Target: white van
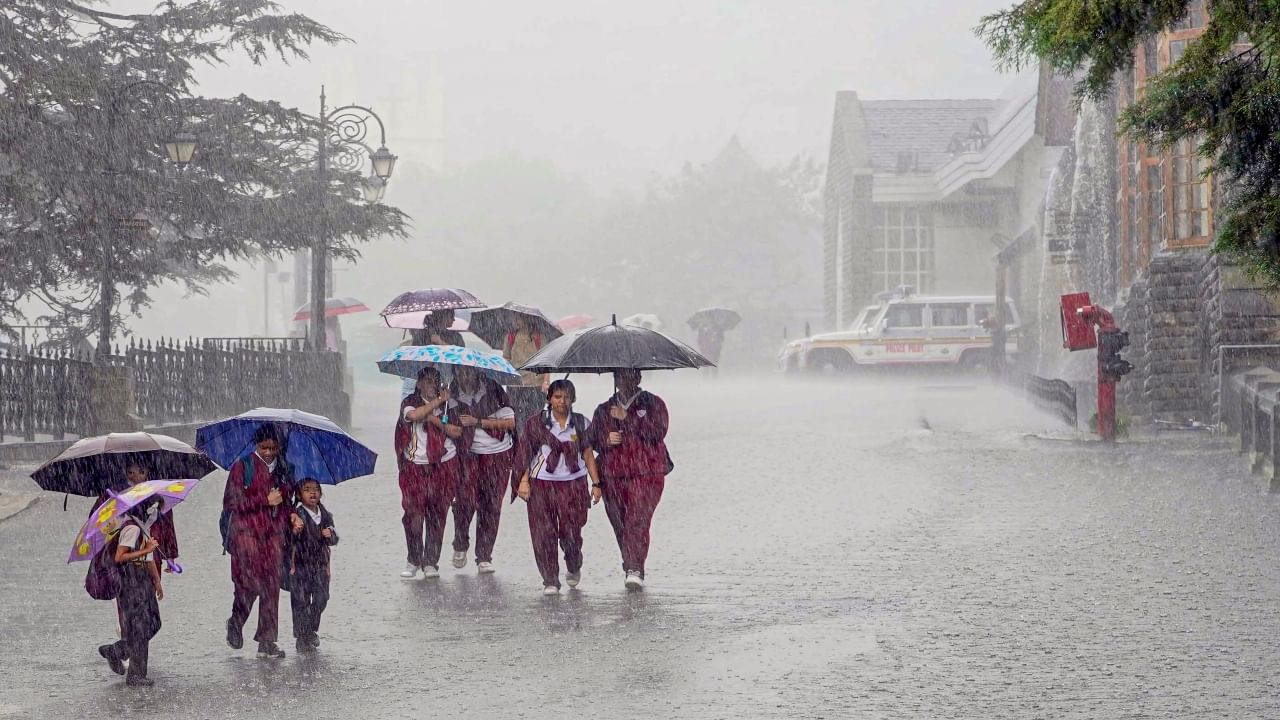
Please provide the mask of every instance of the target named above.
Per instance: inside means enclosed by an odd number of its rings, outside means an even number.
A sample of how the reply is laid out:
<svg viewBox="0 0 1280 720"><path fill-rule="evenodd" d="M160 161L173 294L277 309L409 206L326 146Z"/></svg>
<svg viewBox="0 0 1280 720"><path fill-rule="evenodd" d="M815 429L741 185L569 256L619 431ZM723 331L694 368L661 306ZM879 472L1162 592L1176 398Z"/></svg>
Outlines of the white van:
<svg viewBox="0 0 1280 720"><path fill-rule="evenodd" d="M916 295L906 286L894 292L879 294L877 304L865 307L847 329L793 341L784 346L779 355L780 368L786 372L812 371L831 374L850 371L866 366L955 366L973 369L989 366L991 347L990 324L994 318L995 296L942 296ZM1016 353L1019 318L1011 300L1005 298L1006 354Z"/></svg>

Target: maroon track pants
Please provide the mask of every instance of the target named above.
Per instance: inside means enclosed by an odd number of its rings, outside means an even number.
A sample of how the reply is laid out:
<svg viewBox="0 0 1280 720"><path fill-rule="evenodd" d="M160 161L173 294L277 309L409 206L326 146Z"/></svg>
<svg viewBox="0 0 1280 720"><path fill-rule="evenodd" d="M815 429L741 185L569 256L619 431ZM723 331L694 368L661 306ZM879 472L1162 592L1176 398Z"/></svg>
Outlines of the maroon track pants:
<svg viewBox="0 0 1280 720"><path fill-rule="evenodd" d="M665 475L645 475L625 478L605 478L603 485L603 498L607 515L612 526L622 557L624 572L638 572L642 579L650 543L650 528L653 515L661 498L665 483Z"/></svg>
<svg viewBox="0 0 1280 720"><path fill-rule="evenodd" d="M418 567L438 566L444 535L444 528L457 483L457 478L460 472L460 462L456 457L444 463L428 465L412 463L403 463L399 475L399 483L402 495L402 522L405 533L408 563Z"/></svg>
<svg viewBox="0 0 1280 720"><path fill-rule="evenodd" d="M570 481L551 481L536 479L530 481L530 497L528 503L528 517L535 560L545 586L560 588L557 543L563 550L566 568L569 573L578 573L582 566L582 529L586 523L591 501L586 477Z"/></svg>
<svg viewBox="0 0 1280 720"><path fill-rule="evenodd" d="M501 510L509 485L514 449L493 454L465 454L452 508L454 528L453 549L457 552L466 552L470 546L469 531L473 516L476 518L476 562L491 562L493 550L498 532Z"/></svg>

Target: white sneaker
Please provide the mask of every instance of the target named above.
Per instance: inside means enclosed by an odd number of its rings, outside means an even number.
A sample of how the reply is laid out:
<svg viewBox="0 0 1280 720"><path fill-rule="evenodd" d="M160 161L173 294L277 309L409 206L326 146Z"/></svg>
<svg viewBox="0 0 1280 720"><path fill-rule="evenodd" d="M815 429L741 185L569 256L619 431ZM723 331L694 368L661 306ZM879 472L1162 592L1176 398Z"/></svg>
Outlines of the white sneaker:
<svg viewBox="0 0 1280 720"><path fill-rule="evenodd" d="M544 587L543 595L547 596L558 595L560 591L556 586L548 585Z"/></svg>
<svg viewBox="0 0 1280 720"><path fill-rule="evenodd" d="M575 588L579 585L581 577L581 572L576 573L568 573L566 576L566 583L571 588Z"/></svg>
<svg viewBox="0 0 1280 720"><path fill-rule="evenodd" d="M452 565L456 568L463 568L467 563L467 557L466 552L462 552L454 551L452 558Z"/></svg>
<svg viewBox="0 0 1280 720"><path fill-rule="evenodd" d="M642 589L644 586L644 582L639 573L635 572L628 572L625 581L625 586L627 589L634 590Z"/></svg>
<svg viewBox="0 0 1280 720"><path fill-rule="evenodd" d="M440 574L439 571L438 566L426 566L422 568L424 578L438 578Z"/></svg>
<svg viewBox="0 0 1280 720"><path fill-rule="evenodd" d="M477 569L480 574L490 574L495 572L492 562L486 561L477 562Z"/></svg>
<svg viewBox="0 0 1280 720"><path fill-rule="evenodd" d="M419 570L418 566L411 564L407 564L404 570L400 573L400 577L406 579L414 579L417 575Z"/></svg>

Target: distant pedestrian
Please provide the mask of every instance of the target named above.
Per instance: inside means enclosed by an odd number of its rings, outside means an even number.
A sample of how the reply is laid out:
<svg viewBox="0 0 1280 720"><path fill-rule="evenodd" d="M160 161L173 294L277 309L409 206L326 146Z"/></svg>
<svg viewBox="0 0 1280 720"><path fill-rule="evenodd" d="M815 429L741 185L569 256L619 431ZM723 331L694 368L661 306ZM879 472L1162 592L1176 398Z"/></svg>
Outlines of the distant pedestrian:
<svg viewBox="0 0 1280 720"><path fill-rule="evenodd" d="M293 493L283 452L283 440L274 425L264 424L253 435L254 452L234 462L230 468L223 499L224 511L229 513L228 548L230 553L234 595L231 615L226 624L228 646L239 650L243 645L242 630L254 603L258 603L258 619L254 639L258 644L257 657L281 659L286 655L277 645L278 627L278 608L285 540L289 527L288 497Z"/></svg>
<svg viewBox="0 0 1280 720"><path fill-rule="evenodd" d="M446 522L461 471L456 441L463 437L463 428L453 422L458 405L442 385L440 373L433 367L425 367L417 375L415 393L402 400L395 435L395 448L398 465L408 564L400 574L403 579L414 579L420 570L425 578L436 578Z"/></svg>
<svg viewBox="0 0 1280 720"><path fill-rule="evenodd" d="M114 559L118 566L120 583L118 599L120 618L123 631L121 640L101 652L117 673L117 663L128 661L126 684L132 686L150 686L155 683L148 677L149 643L162 627L158 601L164 598L161 577L153 556L158 544L148 532L159 515L160 499L153 497L132 508L126 513L115 544Z"/></svg>
<svg viewBox="0 0 1280 720"><path fill-rule="evenodd" d="M600 451L600 469L605 507L621 553L626 587L633 590L643 588L652 519L663 492L666 476L670 471L670 458L665 442L669 421L667 407L661 398L640 388L641 371L628 369L614 372L615 395L595 408L591 426L592 444Z"/></svg>
<svg viewBox="0 0 1280 720"><path fill-rule="evenodd" d="M176 561L178 557L178 548L176 532L173 520L173 512L154 515L148 529L148 536L154 539L157 544L156 551L151 554L158 570L162 567L162 560ZM126 625L124 621L123 600L117 595L116 602L119 622L120 642L99 646L99 652L107 661L112 670L118 674L124 674L124 668L122 651L126 646ZM126 466L125 481L112 489L117 492L121 492L131 486L147 481L150 473L142 463L134 461ZM112 496L105 490L98 498L90 515L97 513L102 504ZM171 572L168 563L163 563L164 572Z"/></svg>
<svg viewBox="0 0 1280 720"><path fill-rule="evenodd" d="M586 523L590 506L600 501L601 488L589 434L589 420L572 410L577 391L570 381L561 379L551 383L547 392L547 407L543 412L527 419L520 434L520 447L516 461L521 477L517 486L517 494L528 503L528 519L536 563L544 583L544 594L553 595L560 592L558 549L563 548L569 588L576 588L580 581L583 561L581 532Z"/></svg>
<svg viewBox="0 0 1280 720"><path fill-rule="evenodd" d="M423 328L409 331L409 338L400 346L450 345L454 346L465 347L465 341L460 332L450 329L456 318L453 310L431 311L423 317ZM406 398L414 393L416 384L414 378L406 378L402 385L402 398Z"/></svg>
<svg viewBox="0 0 1280 720"><path fill-rule="evenodd" d="M725 337L725 329L710 323L704 323L697 329L697 342L700 353L713 363L718 365Z"/></svg>
<svg viewBox="0 0 1280 720"><path fill-rule="evenodd" d="M535 355L544 346L544 339L541 333L530 323L528 318L522 314L512 313L511 328L504 341L502 351L503 357L517 368ZM520 383L509 386L508 392L518 423L522 423L529 417L539 412L544 405L547 375L526 371L522 371Z"/></svg>
<svg viewBox="0 0 1280 720"><path fill-rule="evenodd" d="M319 481L308 477L299 484L298 493L299 501L291 517L291 532L289 536L287 588L290 593L293 627L297 651L309 653L320 646L318 631L322 614L326 607L330 596L330 548L339 542L332 514L321 503L322 491Z"/></svg>
<svg viewBox="0 0 1280 720"><path fill-rule="evenodd" d="M493 573L492 555L497 536L503 500L510 485L510 477L514 455L515 413L502 386L471 367L459 366L454 370L455 382L450 394L458 402L457 421L463 428L463 434L459 441L461 448L461 471L453 503L454 551L452 561L455 568L464 568L470 543L469 533L472 517L476 518L475 557L479 573Z"/></svg>

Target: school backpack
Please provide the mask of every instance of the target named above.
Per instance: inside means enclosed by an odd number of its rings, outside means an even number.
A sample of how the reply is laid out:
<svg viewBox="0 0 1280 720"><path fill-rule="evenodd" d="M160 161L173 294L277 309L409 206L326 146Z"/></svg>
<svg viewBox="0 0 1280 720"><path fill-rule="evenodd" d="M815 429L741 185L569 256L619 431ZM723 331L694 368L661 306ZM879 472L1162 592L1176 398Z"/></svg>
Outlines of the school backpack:
<svg viewBox="0 0 1280 720"><path fill-rule="evenodd" d="M85 580L85 588L90 597L97 600L113 600L118 597L121 584L119 567L115 560L119 534L117 532L107 543L105 547L91 559Z"/></svg>

